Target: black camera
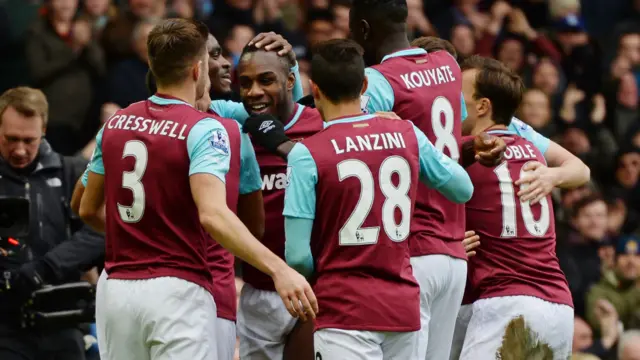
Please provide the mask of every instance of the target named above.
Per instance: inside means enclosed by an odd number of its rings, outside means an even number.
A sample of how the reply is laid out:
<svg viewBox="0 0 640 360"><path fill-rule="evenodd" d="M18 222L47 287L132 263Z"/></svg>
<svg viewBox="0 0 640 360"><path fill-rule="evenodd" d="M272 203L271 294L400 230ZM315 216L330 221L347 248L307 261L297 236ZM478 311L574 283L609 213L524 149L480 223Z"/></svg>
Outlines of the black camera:
<svg viewBox="0 0 640 360"><path fill-rule="evenodd" d="M9 238L18 238L28 236L29 232L30 202L28 198L20 197L0 197L0 237L5 241Z"/></svg>
<svg viewBox="0 0 640 360"><path fill-rule="evenodd" d="M81 323L90 323L95 322L95 287L87 282L77 282L54 286L47 286L33 293L30 300L23 306L22 317L22 328L36 328L40 330L52 330L70 327L74 327Z"/></svg>

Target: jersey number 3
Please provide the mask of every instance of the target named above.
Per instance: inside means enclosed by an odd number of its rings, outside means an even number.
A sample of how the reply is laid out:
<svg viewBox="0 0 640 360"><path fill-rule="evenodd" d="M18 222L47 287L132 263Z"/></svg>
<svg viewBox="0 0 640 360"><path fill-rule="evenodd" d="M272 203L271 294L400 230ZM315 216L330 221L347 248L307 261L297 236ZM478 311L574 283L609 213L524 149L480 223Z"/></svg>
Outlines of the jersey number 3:
<svg viewBox="0 0 640 360"><path fill-rule="evenodd" d="M133 197L133 201L130 206L126 206L119 203L117 204L118 212L123 222L130 223L136 223L142 218L145 208L145 191L141 179L145 172L148 160L148 152L144 143L136 140L126 141L124 148L122 158L131 157L135 157L135 162L133 171L127 172L123 172L122 177L122 187L131 190Z"/></svg>
<svg viewBox="0 0 640 360"><path fill-rule="evenodd" d="M517 232L516 197L512 179L509 170L507 161L505 161L495 168L494 172L498 178L501 195L502 211L502 228L501 237L506 238L513 238L518 236ZM540 219L535 220L529 201L524 202L520 202L520 210L523 222L528 233L535 237L540 237L544 236L549 228L551 219L549 203L546 196L539 201L541 208ZM522 177L527 173L521 170L519 176Z"/></svg>
<svg viewBox="0 0 640 360"><path fill-rule="evenodd" d="M392 241L399 242L406 240L410 230L411 200L408 194L411 184L411 170L408 161L400 156L389 156L382 163L379 170L378 179L379 184L375 184L374 176L368 166L364 162L354 159L344 160L337 165L338 176L341 182L350 177L356 177L360 182L361 189L358 202L355 208L339 233L339 243L344 246L363 245L372 245L378 242L380 227L362 227L370 212L374 203L375 187L378 186L385 198L382 208L382 223L384 231ZM396 207L401 211L401 221L397 225L394 215ZM398 176L398 186L393 185L392 176L395 172Z"/></svg>

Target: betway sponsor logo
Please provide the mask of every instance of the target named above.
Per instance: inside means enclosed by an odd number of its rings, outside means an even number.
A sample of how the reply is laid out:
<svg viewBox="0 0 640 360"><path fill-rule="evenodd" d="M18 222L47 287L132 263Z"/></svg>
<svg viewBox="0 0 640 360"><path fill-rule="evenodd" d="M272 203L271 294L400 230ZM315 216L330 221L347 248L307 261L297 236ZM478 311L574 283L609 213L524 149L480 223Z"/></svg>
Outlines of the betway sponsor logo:
<svg viewBox="0 0 640 360"><path fill-rule="evenodd" d="M262 179L263 181L262 186L262 190L278 190L285 189L287 184L287 173L279 173L273 174L263 175Z"/></svg>

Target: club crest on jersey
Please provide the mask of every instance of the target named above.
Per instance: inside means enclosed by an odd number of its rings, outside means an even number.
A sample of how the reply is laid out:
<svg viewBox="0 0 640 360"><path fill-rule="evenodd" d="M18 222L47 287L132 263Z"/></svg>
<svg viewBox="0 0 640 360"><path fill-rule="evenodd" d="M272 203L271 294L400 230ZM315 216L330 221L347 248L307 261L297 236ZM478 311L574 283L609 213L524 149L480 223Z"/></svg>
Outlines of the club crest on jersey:
<svg viewBox="0 0 640 360"><path fill-rule="evenodd" d="M227 155L229 154L229 141L227 135L221 130L215 130L212 135L209 141L210 144L213 149L222 154Z"/></svg>

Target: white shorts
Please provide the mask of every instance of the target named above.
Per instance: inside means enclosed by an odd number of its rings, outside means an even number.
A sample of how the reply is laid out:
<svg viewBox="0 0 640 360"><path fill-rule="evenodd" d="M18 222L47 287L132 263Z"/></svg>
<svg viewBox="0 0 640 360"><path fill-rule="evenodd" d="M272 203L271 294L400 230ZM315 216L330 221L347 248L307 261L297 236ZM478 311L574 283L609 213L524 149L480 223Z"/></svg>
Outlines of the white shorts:
<svg viewBox="0 0 640 360"><path fill-rule="evenodd" d="M409 332L383 332L348 330L327 328L318 330L314 334L314 338L315 360L331 360L336 359L347 360L418 360L417 347L419 335L419 331Z"/></svg>
<svg viewBox="0 0 640 360"><path fill-rule="evenodd" d="M456 320L450 355L449 360L458 360L460 356L462 350L467 329L473 313L473 307L471 303L467 305L462 305L458 313Z"/></svg>
<svg viewBox="0 0 640 360"><path fill-rule="evenodd" d="M193 283L174 277L163 277L141 280L128 280L108 279L108 275L103 271L98 282L96 298L96 322L100 356L101 360L146 360L167 359L210 360L217 356L215 329L216 307L213 297L207 290Z"/></svg>
<svg viewBox="0 0 640 360"><path fill-rule="evenodd" d="M218 355L217 360L233 360L235 352L236 340L237 339L236 332L236 323L227 319L221 318L217 318L216 323L217 349Z"/></svg>
<svg viewBox="0 0 640 360"><path fill-rule="evenodd" d="M574 310L570 306L552 303L535 297L527 296L506 296L477 300L473 305L473 313L468 326L460 360L473 360L496 359L496 353L501 346L506 327L512 319L522 315L528 327L537 335L539 340L549 345L554 352L554 360L566 360L571 354L572 347Z"/></svg>
<svg viewBox="0 0 640 360"><path fill-rule="evenodd" d="M237 328L240 341L240 359L245 360L282 360L287 336L295 326L297 320L290 315L277 292L254 289L251 285L245 283L242 289L240 297L240 304L238 310Z"/></svg>
<svg viewBox="0 0 640 360"><path fill-rule="evenodd" d="M467 261L446 255L427 255L418 257L412 257L411 262L413 274L420 286L420 308L421 328L418 346L418 355L420 359L433 360L449 359L456 319L464 294L467 272Z"/></svg>

